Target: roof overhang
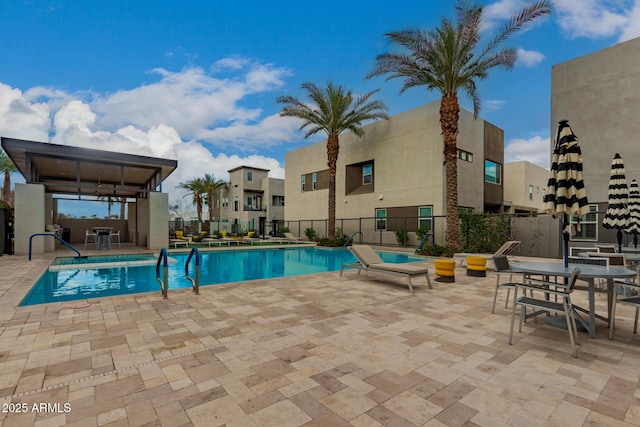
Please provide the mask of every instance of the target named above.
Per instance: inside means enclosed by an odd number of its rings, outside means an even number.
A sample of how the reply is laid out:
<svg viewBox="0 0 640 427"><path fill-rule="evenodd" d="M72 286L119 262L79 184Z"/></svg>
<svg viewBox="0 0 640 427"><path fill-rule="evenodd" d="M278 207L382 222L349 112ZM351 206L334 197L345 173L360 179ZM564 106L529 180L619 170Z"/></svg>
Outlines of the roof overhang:
<svg viewBox="0 0 640 427"><path fill-rule="evenodd" d="M46 192L51 194L103 197L145 197L148 192L162 191L162 183L177 167L177 161L87 148L38 142L1 137L1 146L25 179L26 183L44 185Z"/></svg>

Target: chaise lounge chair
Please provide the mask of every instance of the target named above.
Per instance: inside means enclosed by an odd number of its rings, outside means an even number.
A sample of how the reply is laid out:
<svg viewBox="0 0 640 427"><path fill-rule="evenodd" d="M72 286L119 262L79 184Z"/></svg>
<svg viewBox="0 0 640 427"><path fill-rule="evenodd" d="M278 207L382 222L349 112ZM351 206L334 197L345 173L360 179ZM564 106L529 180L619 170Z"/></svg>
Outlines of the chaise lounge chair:
<svg viewBox="0 0 640 427"><path fill-rule="evenodd" d="M340 273L341 277L346 266L358 269L358 276L361 270L399 275L406 277L410 292L413 294L413 286L410 278L425 275L430 290L432 288L427 265L421 262L413 263L385 263L374 250L369 245L359 245L355 246L350 246L349 249L358 260L356 263L348 264L343 263Z"/></svg>
<svg viewBox="0 0 640 427"><path fill-rule="evenodd" d="M284 236L288 241L296 243L303 243L304 241L304 239L294 236L293 234L289 232L285 232L284 235Z"/></svg>
<svg viewBox="0 0 640 427"><path fill-rule="evenodd" d="M494 254L480 253L456 253L453 255L453 259L458 261L460 267L464 267L466 264L466 256L472 256L483 257L489 260L496 256L505 255L510 255L518 248L522 241L506 241Z"/></svg>

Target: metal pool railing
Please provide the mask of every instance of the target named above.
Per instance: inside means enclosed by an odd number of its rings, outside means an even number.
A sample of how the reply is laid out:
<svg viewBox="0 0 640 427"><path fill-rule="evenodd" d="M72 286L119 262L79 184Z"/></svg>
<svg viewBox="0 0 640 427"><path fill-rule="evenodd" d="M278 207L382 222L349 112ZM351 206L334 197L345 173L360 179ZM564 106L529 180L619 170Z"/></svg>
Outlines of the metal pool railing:
<svg viewBox="0 0 640 427"><path fill-rule="evenodd" d="M70 245L65 241L56 235L51 233L37 233L30 236L29 243L28 260L32 260L32 241L33 237L40 236L49 236L53 237L60 242L71 249L72 250L77 253L79 259L80 258L82 257L79 251L75 248Z"/></svg>
<svg viewBox="0 0 640 427"><path fill-rule="evenodd" d="M156 267L156 278L162 289L162 293L163 299L168 299L168 259L167 250L164 248L162 248L159 255ZM163 261L164 273L164 278L165 279L161 280L160 275L160 265Z"/></svg>
<svg viewBox="0 0 640 427"><path fill-rule="evenodd" d="M200 257L198 249L195 247L193 247L186 261L185 266L185 275L187 279L191 282L193 292L197 295L199 295L199 287L200 265ZM189 276L189 264L191 259L195 254L195 280Z"/></svg>

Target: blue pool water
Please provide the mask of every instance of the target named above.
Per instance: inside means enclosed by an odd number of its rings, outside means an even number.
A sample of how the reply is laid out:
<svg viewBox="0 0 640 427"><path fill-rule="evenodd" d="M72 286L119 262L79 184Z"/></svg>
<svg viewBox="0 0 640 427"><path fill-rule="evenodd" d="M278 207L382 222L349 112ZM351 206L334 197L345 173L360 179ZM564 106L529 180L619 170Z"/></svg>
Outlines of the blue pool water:
<svg viewBox="0 0 640 427"><path fill-rule="evenodd" d="M29 305L154 291L160 293L160 287L155 274L157 257L150 254L152 263L148 262L148 256L141 260L134 256L121 256L117 259L110 257L90 257L80 260L82 268L70 268L68 264L61 270L55 266L70 262L68 258L61 260L54 265L39 279L20 305ZM242 250L201 252L200 279L200 286L251 280L292 276L340 270L342 263L356 262L354 257L347 249L335 249L307 247L303 248ZM180 254L172 253L168 269L168 279L169 289L190 288L191 284L184 275L184 267L188 254ZM396 252L378 252L384 261L398 263L416 261L422 261L426 259ZM190 275L194 278L194 259L190 263ZM134 261L140 261L144 265L139 265Z"/></svg>

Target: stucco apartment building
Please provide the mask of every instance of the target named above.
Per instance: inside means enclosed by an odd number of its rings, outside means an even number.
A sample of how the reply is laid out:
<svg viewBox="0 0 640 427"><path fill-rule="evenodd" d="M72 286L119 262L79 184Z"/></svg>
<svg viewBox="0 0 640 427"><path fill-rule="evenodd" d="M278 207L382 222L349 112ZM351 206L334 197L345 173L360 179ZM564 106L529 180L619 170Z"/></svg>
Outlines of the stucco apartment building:
<svg viewBox="0 0 640 427"><path fill-rule="evenodd" d="M342 220L337 225L347 234L354 231L379 234L383 242L395 242L394 231L400 227L414 233L418 227L431 227L435 232L437 242L444 239L445 191L443 147L439 119L440 100L430 103L364 127L365 135L361 138L349 133L340 135L340 150L337 166L336 201L336 218ZM504 131L465 110L460 111L458 143L458 199L460 207L476 211L503 212L503 183ZM285 194L286 200L285 221L289 222L327 219L328 173L325 141L321 141L287 153L285 161ZM320 228L317 234L324 234ZM364 240L372 241L370 236Z"/></svg>
<svg viewBox="0 0 640 427"><path fill-rule="evenodd" d="M559 119L567 119L579 140L583 155L584 180L588 198L591 203L592 213L583 218L581 230L572 240L587 241L614 242L616 230L605 230L601 224L607 205L607 193L612 159L617 152L624 160L628 184L634 178L640 180L640 121L638 117L640 113L640 37L587 55L552 66L551 135L554 140Z"/></svg>
<svg viewBox="0 0 640 427"><path fill-rule="evenodd" d="M549 177L549 170L527 161L517 161L504 164L504 174L506 178L504 188L504 212L512 214L539 213L544 211L544 205L543 201L547 186Z"/></svg>
<svg viewBox="0 0 640 427"><path fill-rule="evenodd" d="M217 199L214 213L215 217L220 219L220 229L228 232L237 233L249 230L256 230L262 235L273 229L275 223L281 223L284 219L284 180L267 176L270 170L247 166L240 166L228 171L229 175L229 185L221 190Z"/></svg>

